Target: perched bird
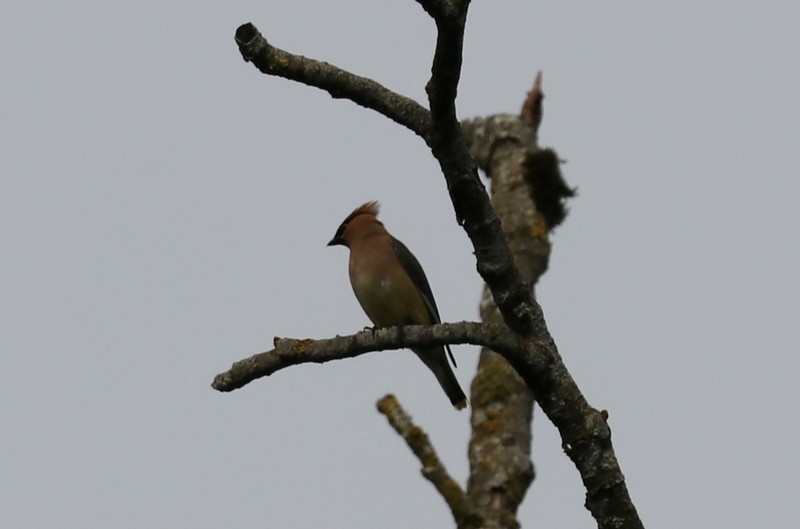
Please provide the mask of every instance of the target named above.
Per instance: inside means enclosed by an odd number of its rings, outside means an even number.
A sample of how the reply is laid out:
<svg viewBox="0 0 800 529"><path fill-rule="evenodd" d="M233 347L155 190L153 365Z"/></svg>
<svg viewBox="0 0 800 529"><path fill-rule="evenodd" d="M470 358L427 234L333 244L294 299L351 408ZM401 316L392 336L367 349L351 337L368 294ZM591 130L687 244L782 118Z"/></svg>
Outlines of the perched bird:
<svg viewBox="0 0 800 529"><path fill-rule="evenodd" d="M328 246L341 245L349 248L349 276L353 290L361 306L376 327L417 324L435 324L441 321L428 281L419 262L403 243L393 237L376 218L379 212L379 202L373 201L364 204L354 210L342 223ZM447 360L445 349L455 365L455 361L448 345L413 350L434 374L455 408L462 409L467 405L467 400Z"/></svg>

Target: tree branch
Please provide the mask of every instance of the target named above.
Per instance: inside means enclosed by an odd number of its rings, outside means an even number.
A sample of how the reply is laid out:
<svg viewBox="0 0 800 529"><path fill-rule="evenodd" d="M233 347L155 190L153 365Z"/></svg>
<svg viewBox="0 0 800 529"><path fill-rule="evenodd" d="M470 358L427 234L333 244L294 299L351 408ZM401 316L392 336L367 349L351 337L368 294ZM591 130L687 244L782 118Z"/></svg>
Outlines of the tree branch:
<svg viewBox="0 0 800 529"><path fill-rule="evenodd" d="M251 62L263 73L285 78L328 91L335 98L345 98L378 112L423 137L442 167L459 224L463 225L475 248L478 271L491 290L501 312L511 328L523 335L528 334L533 327L532 298L518 271L497 217L477 173L477 168L458 129L454 103L460 74L464 26L468 1L428 0L422 4L447 6L437 18L439 31L431 78L427 85L431 108L429 112L412 99L402 96L367 78L360 77L324 62L288 53L269 44L253 24L247 23L237 29L236 42L245 61Z"/></svg>
<svg viewBox="0 0 800 529"><path fill-rule="evenodd" d="M211 385L218 391L229 392L240 388L252 381L288 367L304 363L320 363L347 358L351 358L373 351L465 343L483 345L489 344L498 350L508 351L516 346L517 338L505 325L492 325L474 322L460 322L427 326L419 325L390 327L366 330L352 335L317 340L309 339L275 338L272 350L260 353L234 363L228 371L218 374Z"/></svg>
<svg viewBox="0 0 800 529"><path fill-rule="evenodd" d="M539 304L533 301L534 317L534 330L526 343L526 351L513 354L497 351L504 356L534 392L539 405L559 431L564 449L579 471L586 490L586 506L597 521L600 528L643 528L629 495L612 446L606 412L596 410L589 405L564 365L553 339L548 330ZM546 270L549 251L548 229L552 227L547 217L547 209L536 197L541 192L542 180L530 173L538 168L529 162L532 157L543 156L556 157L552 151L542 150L536 145L534 124L524 115L500 115L466 121L462 128L477 162L492 180L492 196L509 237L514 242L516 262L531 285ZM486 310L485 302L481 306L482 315ZM527 187L529 192L519 192ZM476 405L474 394L471 401Z"/></svg>
<svg viewBox="0 0 800 529"><path fill-rule="evenodd" d="M467 490L469 497L483 508L484 516L495 522L496 527L511 528L519 526L516 514L536 473L531 459L534 394L520 375L503 356L487 348L482 348L477 371L471 387L472 433L469 444L470 473ZM491 199L513 253L516 265L527 284L534 285L547 268L551 248L547 226L531 194L523 192L528 186L524 161L528 153L538 151L535 139L535 128L516 120L499 142L496 135L489 133L467 136L471 152L491 182ZM503 322L489 289L485 287L480 306L481 319L485 322ZM464 134L476 128L466 124L461 126Z"/></svg>
<svg viewBox="0 0 800 529"><path fill-rule="evenodd" d="M358 77L325 63L290 54L269 45L251 24L242 25L236 33L243 59L253 62L263 73L281 76L326 90L335 98L346 98L379 112L423 137L442 167L458 222L464 227L474 247L478 269L506 323L517 335L510 338L501 333L497 337L505 340L481 342L467 332L458 339L454 336L426 341L410 327L402 328L402 335L386 334L401 330L383 329L370 334L378 337L371 343L364 333L330 340L346 340L332 347L338 354L320 353L315 341L287 342L293 353L271 351L236 364L228 373L218 375L213 387L228 391L283 367L297 363L328 360L361 354L373 350L450 343L474 343L486 346L502 354L535 392L537 401L561 434L564 449L578 469L587 491L585 504L602 528L639 528L643 526L631 501L612 447L606 414L590 407L565 368L546 325L541 308L533 298L531 286L523 280L484 187L478 178L476 162L470 155L456 117L455 100L460 73L464 26L469 2L465 0L416 0L435 18L439 32L430 81L426 86L431 110L429 114L414 101L395 94L374 81ZM418 330L422 333L444 332L445 325ZM342 350L352 347L352 353L341 355Z"/></svg>
<svg viewBox="0 0 800 529"><path fill-rule="evenodd" d="M396 93L373 80L356 75L325 62L293 54L272 46L252 23L245 23L237 29L235 39L244 60L253 63L262 73L285 78L325 90L334 98L345 98L361 106L374 110L423 137L427 134L430 128L430 116L427 110L414 100Z"/></svg>
<svg viewBox="0 0 800 529"><path fill-rule="evenodd" d="M431 77L426 87L433 119L437 133L451 133L458 123L455 108L455 103L461 71L464 30L469 2L449 2L445 0L418 0L434 19L437 26L437 42L432 64Z"/></svg>
<svg viewBox="0 0 800 529"><path fill-rule="evenodd" d="M463 527L468 518L479 516L473 504L467 497L463 489L449 474L438 456L427 435L420 427L416 426L397 400L393 395L387 395L378 401L377 408L385 416L392 427L406 442L409 447L419 460L422 466L421 471L422 475L432 483L448 505L459 527Z"/></svg>
<svg viewBox="0 0 800 529"><path fill-rule="evenodd" d="M431 17L435 19L455 16L458 12L463 11L465 12L470 0L416 0Z"/></svg>
<svg viewBox="0 0 800 529"><path fill-rule="evenodd" d="M464 31L469 1L430 0L424 3L443 6L432 14L436 20L438 32L431 77L426 86L433 121L431 131L424 138L441 167L445 177L458 222L464 227L474 247L477 263L477 270L488 286L499 309L509 327L523 336L530 336L535 324L535 309L531 291L522 279L496 213L493 209L485 189L478 176L477 166L469 151L457 119L455 102L461 69Z"/></svg>

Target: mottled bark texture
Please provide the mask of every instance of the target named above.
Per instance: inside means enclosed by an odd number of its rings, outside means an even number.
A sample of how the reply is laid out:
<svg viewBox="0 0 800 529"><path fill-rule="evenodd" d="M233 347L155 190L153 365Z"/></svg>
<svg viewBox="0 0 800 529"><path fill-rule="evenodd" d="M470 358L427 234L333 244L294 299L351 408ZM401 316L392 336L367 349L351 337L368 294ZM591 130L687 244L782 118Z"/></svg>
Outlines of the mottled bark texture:
<svg viewBox="0 0 800 529"><path fill-rule="evenodd" d="M458 527L482 527L482 519L475 505L466 495L463 489L448 473L438 457L425 432L413 423L410 417L393 395L387 395L378 401L377 406L378 410L387 417L390 424L400 436L406 440L408 446L420 461L422 474L427 479L434 485L450 508Z"/></svg>
<svg viewBox="0 0 800 529"><path fill-rule="evenodd" d="M277 349L243 361L215 379L215 388L231 390L253 379L295 363L353 356L372 350L440 343L479 343L501 355L483 351L479 373L473 385L472 420L475 432L470 444L471 476L466 496L454 494L442 466L431 471L448 492L441 493L453 511L459 527L518 527L515 513L534 474L530 458L530 424L533 394L544 412L560 432L564 449L576 466L586 488L586 505L600 528L641 528L642 524L631 501L612 446L607 413L590 407L565 367L533 293L533 285L546 268L549 252L548 231L564 219L563 198L572 194L559 173L556 153L536 148L535 130L541 118L540 80L528 96L519 116L500 116L473 120L461 126L456 117L455 101L459 79L468 0L416 0L436 22L438 32L430 79L426 86L428 109L372 81L322 62L287 53L271 46L251 23L237 29L236 40L243 58L264 73L280 76L328 91L335 98L346 98L386 116L422 137L441 166L458 223L463 226L474 248L477 269L488 288L480 309L487 323L440 325L427 328L391 329L322 341L305 340L275 344ZM478 164L492 179L494 208L478 175ZM398 429L410 446L421 443L416 426ZM432 461L430 452L414 450L425 468ZM391 421L391 405L382 410Z"/></svg>
<svg viewBox="0 0 800 529"><path fill-rule="evenodd" d="M471 385L472 434L469 445L470 474L467 493L485 512L486 527L517 527L516 512L535 474L531 457L533 393L512 366L499 354L484 346L481 351L477 373ZM530 185L526 175L525 159L538 150L535 140L535 131L517 115L464 122L463 128L474 158L491 181L492 204L500 219L518 268L527 284L533 285L547 267L550 247L547 225L532 200L532 194L526 191ZM489 290L485 287L480 306L481 319L485 322L499 323L503 321Z"/></svg>
<svg viewBox="0 0 800 529"><path fill-rule="evenodd" d="M542 113L541 73L540 73L519 114L478 118L463 122L462 131L479 166L491 181L492 204L500 219L517 266L526 282L532 287L547 268L550 251L549 231L557 224L542 211L558 211L560 216L550 214L560 222L565 216L563 200L573 193L566 185L545 197L536 191L542 186L542 174L557 176L563 184L555 155L553 167L529 163L543 156L535 138ZM481 350L477 375L472 382L472 435L469 448L470 474L468 493L495 517L491 526L509 527L514 525L516 512L535 474L531 458L533 393L516 371L500 354L485 347ZM480 310L482 321L490 323L499 323L503 321L489 290L484 289Z"/></svg>
<svg viewBox="0 0 800 529"><path fill-rule="evenodd" d="M423 326L418 325L398 326L365 330L349 336L338 336L328 339L297 339L276 337L273 341L274 348L236 362L226 371L217 375L212 384L213 389L224 392L234 391L259 378L269 376L282 369L305 363L322 363L347 358L353 358L369 352L406 348L425 348L447 344L461 344L486 345L507 355L526 345L504 324L487 324L475 322L460 322Z"/></svg>

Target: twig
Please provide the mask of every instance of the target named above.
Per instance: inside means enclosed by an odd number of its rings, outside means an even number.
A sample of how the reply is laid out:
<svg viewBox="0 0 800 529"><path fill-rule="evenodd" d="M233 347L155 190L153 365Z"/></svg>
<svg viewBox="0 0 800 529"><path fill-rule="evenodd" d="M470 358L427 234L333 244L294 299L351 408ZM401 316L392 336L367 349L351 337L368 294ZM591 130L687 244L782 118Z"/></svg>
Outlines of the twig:
<svg viewBox="0 0 800 529"><path fill-rule="evenodd" d="M440 493L450 508L459 527L463 526L461 522L471 516L477 516L476 510L462 488L449 474L439 458L426 433L418 426L414 424L411 418L393 395L387 395L377 402L378 410L385 415L388 421L395 431L402 437L421 463L421 473Z"/></svg>

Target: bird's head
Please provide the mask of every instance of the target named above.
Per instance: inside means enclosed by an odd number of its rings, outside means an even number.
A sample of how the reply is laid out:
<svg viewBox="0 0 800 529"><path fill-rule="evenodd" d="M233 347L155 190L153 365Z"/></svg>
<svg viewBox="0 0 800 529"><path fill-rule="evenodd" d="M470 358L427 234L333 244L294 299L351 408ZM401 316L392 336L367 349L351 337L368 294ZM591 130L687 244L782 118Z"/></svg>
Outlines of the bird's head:
<svg viewBox="0 0 800 529"><path fill-rule="evenodd" d="M376 218L379 212L380 205L378 201L371 201L361 205L348 215L338 228L334 237L326 244L329 246L341 245L349 248L354 238L369 231L374 227L378 227L383 231L383 225Z"/></svg>

